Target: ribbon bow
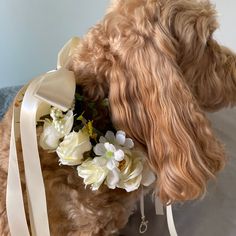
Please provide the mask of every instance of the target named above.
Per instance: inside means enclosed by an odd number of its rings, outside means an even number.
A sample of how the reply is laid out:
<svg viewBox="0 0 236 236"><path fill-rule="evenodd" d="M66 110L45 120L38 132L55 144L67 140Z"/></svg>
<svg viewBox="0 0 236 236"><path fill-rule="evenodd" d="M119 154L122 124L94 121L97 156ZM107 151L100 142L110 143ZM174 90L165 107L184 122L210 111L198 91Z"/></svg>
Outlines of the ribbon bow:
<svg viewBox="0 0 236 236"><path fill-rule="evenodd" d="M14 101L9 157L9 161L7 187L7 196L6 203L8 220L10 231L12 236L29 236L31 231L31 235L46 236L50 235L47 211L46 197L38 150L36 127L37 116L44 115L46 110L49 110L50 106L54 106L64 111L68 110L71 106L73 102L75 91L75 80L74 73L65 68L73 51L79 42L79 38L73 38L65 45L59 53L57 66L58 70L49 72L33 80L19 91ZM17 137L20 137L23 156L27 195L27 201L29 209L30 223L30 231L28 227L25 212L18 162L18 158L16 144ZM16 107L20 100L22 100L21 107Z"/></svg>

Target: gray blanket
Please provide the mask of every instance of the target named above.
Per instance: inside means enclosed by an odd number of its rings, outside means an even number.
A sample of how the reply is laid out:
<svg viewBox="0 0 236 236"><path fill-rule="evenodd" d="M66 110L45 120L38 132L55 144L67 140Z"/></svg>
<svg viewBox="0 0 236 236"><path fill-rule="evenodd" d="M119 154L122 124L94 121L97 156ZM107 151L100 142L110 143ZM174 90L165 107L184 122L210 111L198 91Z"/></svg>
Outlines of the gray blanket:
<svg viewBox="0 0 236 236"><path fill-rule="evenodd" d="M17 92L20 88L20 86L16 86L14 87L0 88L0 120L1 120L6 111L8 107L12 101Z"/></svg>
<svg viewBox="0 0 236 236"><path fill-rule="evenodd" d="M173 206L174 217L177 230L179 236L236 236L236 134L236 109L227 109L216 113L208 115L210 120L211 120L216 133L225 145L229 158L227 165L224 171L220 173L216 182L210 182L208 188L208 192L206 196L203 200L193 201L182 204L177 204ZM151 201L151 197L149 195L146 199L145 209L147 218L149 222L148 227L148 231L142 235L149 236L167 236L169 235L165 216L155 216L154 206ZM19 87L0 89L0 120L16 93ZM122 233L124 235L131 236L135 236L139 235L138 230L140 219L140 214L138 210L130 219L129 223Z"/></svg>

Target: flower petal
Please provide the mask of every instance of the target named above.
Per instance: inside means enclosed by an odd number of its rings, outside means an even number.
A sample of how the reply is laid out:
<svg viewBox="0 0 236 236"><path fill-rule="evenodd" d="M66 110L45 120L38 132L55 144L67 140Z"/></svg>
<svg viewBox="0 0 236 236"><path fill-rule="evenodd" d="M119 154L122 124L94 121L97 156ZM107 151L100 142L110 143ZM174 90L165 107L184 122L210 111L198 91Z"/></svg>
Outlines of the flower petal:
<svg viewBox="0 0 236 236"><path fill-rule="evenodd" d="M49 120L45 120L42 134L41 134L39 142L40 146L45 150L52 150L57 148L59 144L59 139L61 138L61 134L56 130L54 126Z"/></svg>
<svg viewBox="0 0 236 236"><path fill-rule="evenodd" d="M64 134L67 135L69 134L73 126L74 120L74 118L72 110L69 110L66 114L64 118L65 122L64 127Z"/></svg>
<svg viewBox="0 0 236 236"><path fill-rule="evenodd" d="M124 183L124 189L128 192L134 191L138 189L140 185L142 177L141 175L139 176L138 176L134 179L128 181Z"/></svg>
<svg viewBox="0 0 236 236"><path fill-rule="evenodd" d="M116 136L116 141L118 145L124 145L126 140L126 136L125 138L126 135L124 131L117 131Z"/></svg>
<svg viewBox="0 0 236 236"><path fill-rule="evenodd" d="M141 176L142 170L143 170L143 166L141 162L140 161L136 163L133 161L134 162L133 164L135 167L129 175L128 178L131 179L138 177L136 176Z"/></svg>
<svg viewBox="0 0 236 236"><path fill-rule="evenodd" d="M107 140L108 141L112 143L116 142L115 141L115 136L113 132L111 131L107 131L105 135L105 137Z"/></svg>
<svg viewBox="0 0 236 236"><path fill-rule="evenodd" d="M107 159L103 157L99 156L101 157L95 157L93 160L94 164L102 167L106 166L107 162Z"/></svg>
<svg viewBox="0 0 236 236"><path fill-rule="evenodd" d="M107 161L106 167L110 170L112 170L117 167L116 163L117 162L112 159L111 159Z"/></svg>
<svg viewBox="0 0 236 236"><path fill-rule="evenodd" d="M99 156L103 156L106 152L106 149L103 143L100 143L96 144L96 145L93 149L94 153Z"/></svg>
<svg viewBox="0 0 236 236"><path fill-rule="evenodd" d="M113 169L113 171L110 171L107 176L106 181L107 186L112 189L115 189L117 184L118 184L120 178L119 175L119 170L117 169Z"/></svg>
<svg viewBox="0 0 236 236"><path fill-rule="evenodd" d="M103 136L102 135L99 139L99 143L103 143L107 142L107 139Z"/></svg>
<svg viewBox="0 0 236 236"><path fill-rule="evenodd" d="M132 139L128 138L126 138L124 145L126 147L130 149L134 147L134 143Z"/></svg>
<svg viewBox="0 0 236 236"><path fill-rule="evenodd" d="M80 157L76 158L70 157L69 157L62 159L60 157L59 161L62 165L75 166L76 166L80 164L81 164L82 160L81 162L82 158Z"/></svg>
<svg viewBox="0 0 236 236"><path fill-rule="evenodd" d="M105 147L107 151L111 152L115 152L116 150L115 146L112 144L107 142L104 144L104 148Z"/></svg>
<svg viewBox="0 0 236 236"><path fill-rule="evenodd" d="M122 161L124 158L124 152L120 149L116 151L115 150L114 157L116 161Z"/></svg>
<svg viewBox="0 0 236 236"><path fill-rule="evenodd" d="M95 164L94 159L88 158L90 159L85 160L81 165L77 167L78 174L81 178L85 179L83 181L85 185L91 185L91 188L94 192L94 190L98 190L101 185L104 181L108 173L108 170L105 168L100 167Z"/></svg>

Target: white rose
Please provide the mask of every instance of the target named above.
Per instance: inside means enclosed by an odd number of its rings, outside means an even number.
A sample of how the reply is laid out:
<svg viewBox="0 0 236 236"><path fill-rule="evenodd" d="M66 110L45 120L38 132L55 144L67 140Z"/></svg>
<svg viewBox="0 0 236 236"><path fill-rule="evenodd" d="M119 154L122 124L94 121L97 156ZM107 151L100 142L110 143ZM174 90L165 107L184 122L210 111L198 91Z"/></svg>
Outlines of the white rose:
<svg viewBox="0 0 236 236"><path fill-rule="evenodd" d="M83 159L83 154L86 152L91 150L92 146L90 142L89 135L87 131L85 130L81 130L78 132L71 132L70 134L65 136L63 142L60 143L58 149L57 147L56 151L60 159L60 163L64 165L76 165L81 164L81 163Z"/></svg>
<svg viewBox="0 0 236 236"><path fill-rule="evenodd" d="M78 175L82 178L85 185L91 185L91 188L94 192L94 190L98 190L101 185L104 181L107 176L108 173L108 169L103 165L101 165L96 162L96 158L92 159L90 158L86 160L83 163L77 167Z"/></svg>
<svg viewBox="0 0 236 236"><path fill-rule="evenodd" d="M126 151L124 160L120 163L119 167L120 171L120 180L117 186L124 189L128 192L130 192L138 189L141 184L145 186L149 186L155 180L155 176L154 175L148 167L146 163L144 163L145 161L143 156L142 153L136 151L130 152L132 151Z"/></svg>
<svg viewBox="0 0 236 236"><path fill-rule="evenodd" d="M51 122L49 119L45 119L43 129L43 131L40 137L39 143L41 147L45 150L54 150L58 147L59 143L59 140L65 136L65 135L69 134L72 128L73 124L74 116L73 118L73 113L70 109L65 115L63 115L59 122L54 119Z"/></svg>
<svg viewBox="0 0 236 236"><path fill-rule="evenodd" d="M137 157L132 157L131 153L127 153L126 151L124 160L121 163L119 167L120 171L120 180L117 187L125 189L128 192L134 191L134 190L138 189L141 183L143 167L141 159Z"/></svg>

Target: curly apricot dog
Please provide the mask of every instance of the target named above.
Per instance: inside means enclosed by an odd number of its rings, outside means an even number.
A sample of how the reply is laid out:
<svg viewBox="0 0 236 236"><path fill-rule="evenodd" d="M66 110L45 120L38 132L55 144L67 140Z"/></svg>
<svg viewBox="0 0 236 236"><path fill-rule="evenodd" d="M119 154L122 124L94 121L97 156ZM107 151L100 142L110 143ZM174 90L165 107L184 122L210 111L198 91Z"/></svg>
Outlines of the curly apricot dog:
<svg viewBox="0 0 236 236"><path fill-rule="evenodd" d="M147 152L148 162L158 177L154 189L164 203L194 199L204 195L207 181L223 168L226 160L223 147L216 138L204 113L205 109L212 111L223 107L236 104L236 56L229 50L221 46L214 40L212 35L218 25L215 10L209 1L189 0L115 0L112 4L104 18L99 24L95 25L81 41L68 67L75 72L77 83L83 87L84 95L94 101L108 97L111 109L112 120L115 127L122 130ZM129 193L119 189L111 190L105 186L94 192L89 189L85 189L81 180L73 169L65 166L58 168L58 163L54 153L49 154L41 150L41 161L45 183L47 198L51 235L113 235L125 226L139 196L141 191ZM1 145L0 150L1 159L0 172L1 189L0 202L1 211L0 224L0 235L9 235L5 206L5 195L10 134L11 113L9 110L0 126Z"/></svg>

